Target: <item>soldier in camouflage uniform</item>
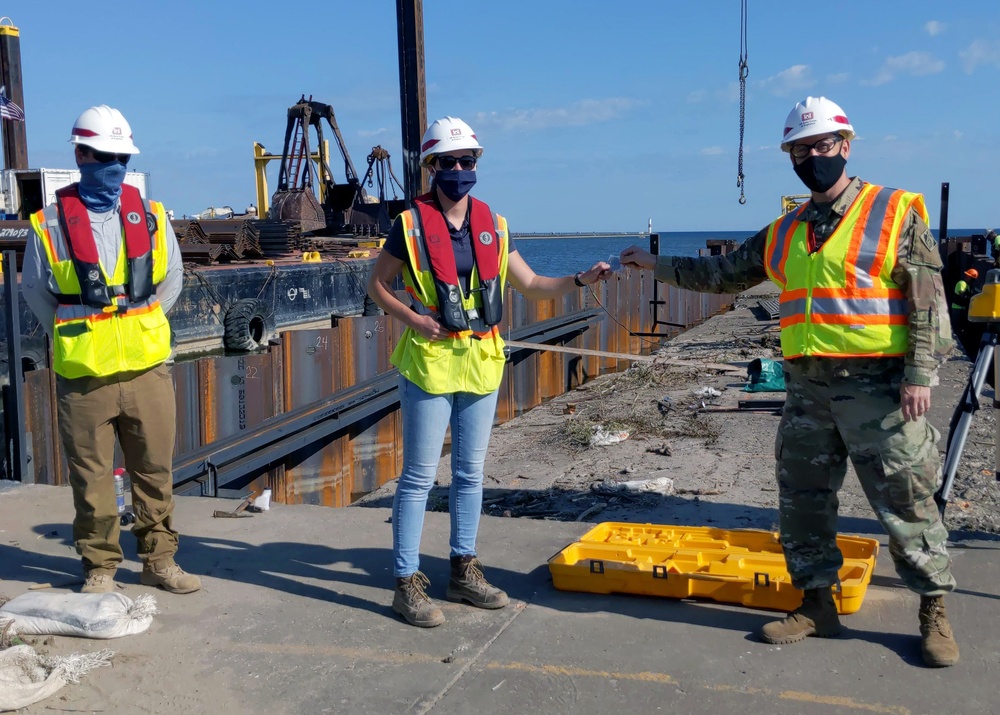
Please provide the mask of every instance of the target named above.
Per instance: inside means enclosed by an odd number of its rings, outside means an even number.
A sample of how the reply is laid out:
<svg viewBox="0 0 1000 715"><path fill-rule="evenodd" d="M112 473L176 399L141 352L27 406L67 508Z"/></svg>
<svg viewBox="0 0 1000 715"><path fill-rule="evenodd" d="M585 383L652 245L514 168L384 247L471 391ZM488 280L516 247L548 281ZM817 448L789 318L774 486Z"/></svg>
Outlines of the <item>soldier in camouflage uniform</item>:
<svg viewBox="0 0 1000 715"><path fill-rule="evenodd" d="M782 148L790 153L794 170L811 191L811 201L768 226L728 255L695 258L652 255L635 245L621 253L621 263L654 270L655 279L697 292L737 293L771 278L781 287L782 342L787 398L774 449L779 493L780 538L794 585L805 592L802 605L785 619L764 625L760 636L769 643L795 643L811 635L827 637L839 634L840 624L832 594L844 558L836 544L838 497L850 457L869 502L890 538L890 553L901 580L922 598L919 613L924 661L930 666L952 666L960 655L944 610L943 595L956 588L946 547L947 535L933 496L941 481L941 465L936 443L941 435L925 420L938 367L952 349L950 321L941 276L942 262L919 195L871 186L847 175L845 166L854 132L842 110L826 98L809 98L795 107L787 120ZM871 251L867 265L864 243L870 240L884 249ZM839 276L847 282L836 284L838 261L829 259L841 250ZM882 286L881 300L869 299ZM831 339L815 338L826 330ZM892 197L880 205L878 196ZM872 287L855 288L867 280Z"/></svg>

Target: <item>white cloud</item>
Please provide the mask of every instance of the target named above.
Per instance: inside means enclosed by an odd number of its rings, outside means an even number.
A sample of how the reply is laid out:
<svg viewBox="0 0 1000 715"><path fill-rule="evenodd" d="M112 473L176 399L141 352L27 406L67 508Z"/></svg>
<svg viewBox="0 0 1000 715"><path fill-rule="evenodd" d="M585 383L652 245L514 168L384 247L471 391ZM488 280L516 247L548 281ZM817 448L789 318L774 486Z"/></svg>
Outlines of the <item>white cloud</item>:
<svg viewBox="0 0 1000 715"><path fill-rule="evenodd" d="M849 73L843 72L845 73L839 73L827 75L826 80L827 84L840 84L846 82L850 77Z"/></svg>
<svg viewBox="0 0 1000 715"><path fill-rule="evenodd" d="M944 32L947 26L942 22L935 20L931 20L926 23L924 27L927 33L931 36L936 36Z"/></svg>
<svg viewBox="0 0 1000 715"><path fill-rule="evenodd" d="M614 120L626 115L631 109L648 104L643 100L618 97L605 99L585 99L564 107L558 107L531 109L512 109L501 112L483 112L476 114L473 124L477 126L484 125L496 126L505 129L528 127L533 129L572 126L582 126Z"/></svg>
<svg viewBox="0 0 1000 715"><path fill-rule="evenodd" d="M693 104L699 103L705 100L707 96L706 90L702 89L700 90L692 91L687 98L687 102Z"/></svg>
<svg viewBox="0 0 1000 715"><path fill-rule="evenodd" d="M699 154L703 156L719 156L724 154L725 152L723 148L719 146L710 146L712 147L707 147L700 150Z"/></svg>
<svg viewBox="0 0 1000 715"><path fill-rule="evenodd" d="M954 130L953 135L955 139L960 139L963 137L963 133L959 130Z"/></svg>
<svg viewBox="0 0 1000 715"><path fill-rule="evenodd" d="M899 138L895 135L887 135L883 138L885 142L892 142L897 140Z"/></svg>
<svg viewBox="0 0 1000 715"><path fill-rule="evenodd" d="M803 91L808 89L816 84L816 80L812 76L811 66L802 64L790 67L756 84L774 95L782 96Z"/></svg>
<svg viewBox="0 0 1000 715"><path fill-rule="evenodd" d="M959 52L960 57L962 58L965 71L970 74L975 70L978 65L992 65L1000 69L1000 42L995 41L991 42L981 39L977 39L965 49Z"/></svg>
<svg viewBox="0 0 1000 715"><path fill-rule="evenodd" d="M732 82L725 87L724 89L715 91L714 94L715 98L720 101L732 103L739 101L739 82Z"/></svg>
<svg viewBox="0 0 1000 715"><path fill-rule="evenodd" d="M363 138L368 138L383 135L389 132L389 129L385 127L381 127L374 130L360 130L357 132L359 136Z"/></svg>
<svg viewBox="0 0 1000 715"><path fill-rule="evenodd" d="M939 73L944 70L945 63L928 53L915 51L903 55L887 58L874 78L861 82L866 85L876 86L888 83L900 75L921 76Z"/></svg>

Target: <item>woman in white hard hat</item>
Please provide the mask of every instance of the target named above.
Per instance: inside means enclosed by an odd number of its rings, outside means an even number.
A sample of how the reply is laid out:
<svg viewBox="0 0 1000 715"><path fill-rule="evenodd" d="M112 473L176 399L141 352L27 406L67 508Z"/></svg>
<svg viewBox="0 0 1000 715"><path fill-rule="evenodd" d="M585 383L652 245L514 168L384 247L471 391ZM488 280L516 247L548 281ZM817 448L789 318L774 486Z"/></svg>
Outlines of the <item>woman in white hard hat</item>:
<svg viewBox="0 0 1000 715"><path fill-rule="evenodd" d="M451 532L451 575L445 597L481 608L498 609L508 605L508 595L486 581L477 558L476 541L482 502L483 470L505 359L498 323L502 320L504 285L507 280L529 299L555 298L610 276L610 265L601 262L576 275L553 278L536 275L511 244L506 220L469 194L477 179L477 162L484 151L472 129L463 120L446 116L430 124L421 143L421 162L431 173L433 189L397 218L371 274L368 291L377 304L407 327L390 360L400 371L400 395L403 424L403 465L392 509L395 592L392 608L414 626L432 627L445 622L441 611L425 593L430 581L419 571L419 547L426 502L436 474L447 427L452 433ZM391 286L402 272L412 306L398 300Z"/></svg>

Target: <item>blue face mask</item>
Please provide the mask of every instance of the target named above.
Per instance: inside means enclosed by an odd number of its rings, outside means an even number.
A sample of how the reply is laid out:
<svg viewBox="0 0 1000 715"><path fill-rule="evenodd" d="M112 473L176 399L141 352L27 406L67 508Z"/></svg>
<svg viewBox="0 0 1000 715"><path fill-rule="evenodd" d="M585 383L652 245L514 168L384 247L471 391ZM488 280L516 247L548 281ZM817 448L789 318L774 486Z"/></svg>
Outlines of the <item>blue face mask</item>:
<svg viewBox="0 0 1000 715"><path fill-rule="evenodd" d="M477 181L477 172L473 170L439 170L434 175L434 185L442 190L445 196L455 203L468 194Z"/></svg>
<svg viewBox="0 0 1000 715"><path fill-rule="evenodd" d="M113 161L106 163L88 163L79 165L81 177L78 187L80 197L85 206L93 212L106 212L113 209L120 197L122 184L127 170L126 166L117 161Z"/></svg>

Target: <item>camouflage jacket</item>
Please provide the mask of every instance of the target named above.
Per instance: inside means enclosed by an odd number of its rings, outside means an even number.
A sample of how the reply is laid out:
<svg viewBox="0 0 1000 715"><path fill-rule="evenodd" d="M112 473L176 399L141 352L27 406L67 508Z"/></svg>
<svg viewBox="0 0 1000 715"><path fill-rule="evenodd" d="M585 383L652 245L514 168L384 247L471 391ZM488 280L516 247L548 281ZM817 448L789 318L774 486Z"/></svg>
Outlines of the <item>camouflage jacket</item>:
<svg viewBox="0 0 1000 715"><path fill-rule="evenodd" d="M904 380L910 384L928 386L937 384L936 370L952 350L951 326L941 272L942 264L936 241L927 225L915 211L911 210L902 226L897 249L897 260L891 277L905 293L909 304L909 347L905 357ZM655 279L689 290L701 292L730 293L741 292L768 279L764 264L764 257L767 231L766 227L727 255L706 257L659 256L655 269ZM802 216L813 225L818 248L831 234L863 186L861 179L854 178L841 195L830 204L808 204Z"/></svg>

